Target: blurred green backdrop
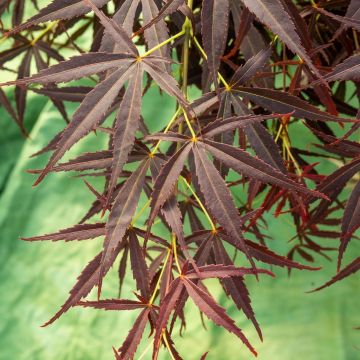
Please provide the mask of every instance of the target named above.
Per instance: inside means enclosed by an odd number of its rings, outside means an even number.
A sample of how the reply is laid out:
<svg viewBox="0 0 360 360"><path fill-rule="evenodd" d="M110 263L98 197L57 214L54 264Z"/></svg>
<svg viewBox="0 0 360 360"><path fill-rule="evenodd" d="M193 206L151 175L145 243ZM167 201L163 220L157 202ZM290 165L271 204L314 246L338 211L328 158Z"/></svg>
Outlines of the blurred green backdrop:
<svg viewBox="0 0 360 360"><path fill-rule="evenodd" d="M80 178L71 178L71 174L52 174L38 187L32 189L33 176L27 173L25 169L42 167L46 162L46 155L35 159L30 159L30 155L41 149L64 124L55 108L43 97L29 93L26 120L26 125L31 137L26 141L4 110L0 108L0 345L0 360L113 360L111 346L120 346L136 316L136 312L109 312L78 308L73 308L47 329L39 327L54 314L66 299L70 290L83 267L102 247L101 238L79 243L26 243L19 240L19 236L30 236L51 232L75 224L83 215L94 199ZM359 275L352 276L330 288L314 294L304 293L325 282L335 274L336 264L315 256L317 264L324 266L320 272L294 271L289 279L286 269L275 270L276 279L262 277L259 283L251 277L247 280L257 318L263 330L264 342L260 342L251 324L226 298L216 282L208 282L209 288L220 303L227 308L258 351L260 360L360 360L360 332L353 329L360 325L359 298ZM207 330L203 330L199 313L190 301L186 308L189 321L187 329L183 337L176 335L174 339L184 360L199 359L205 351L210 350L208 360L248 360L254 358L237 338L205 320ZM169 118L172 113L174 104L168 99L164 100L154 88L144 99L143 114L146 119L153 119L153 130L159 129ZM268 243L270 248L285 255L289 248L288 240L294 235L294 229L285 215L273 220L269 215L267 233L273 240ZM89 151L102 148L107 138L102 134L91 134L77 145L68 157L72 157L83 150ZM104 297L116 297L118 287L115 268L106 279ZM313 140L300 124L293 129L297 134L292 138L295 143L309 143ZM351 242L343 264L350 261L360 250L360 242ZM124 285L123 297L132 299L133 281L130 273ZM145 336L135 359L147 348L150 340ZM324 239L322 245L337 246L336 240ZM160 359L169 359L167 352L163 351ZM319 164L324 168L330 169L335 167L328 164ZM151 360L151 350L142 358ZM42 0L39 4L47 4L48 0ZM30 8L29 15L36 10ZM12 88L7 94L12 95ZM92 178L93 185L98 185Z"/></svg>

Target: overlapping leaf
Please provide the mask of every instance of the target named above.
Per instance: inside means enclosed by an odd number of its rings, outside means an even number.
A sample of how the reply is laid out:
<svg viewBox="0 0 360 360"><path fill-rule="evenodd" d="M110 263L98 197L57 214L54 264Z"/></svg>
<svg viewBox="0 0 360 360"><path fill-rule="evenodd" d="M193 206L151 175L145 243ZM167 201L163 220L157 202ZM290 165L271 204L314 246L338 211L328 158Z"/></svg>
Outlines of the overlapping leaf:
<svg viewBox="0 0 360 360"><path fill-rule="evenodd" d="M187 3L183 0L130 0L109 2L96 0L54 1L22 25L26 1L0 2L0 14L13 5L12 30L4 28L4 50L0 54L0 68L13 80L5 85L15 85L15 96L0 89L0 104L25 133L27 85L34 84L30 88L35 94L48 97L69 124L33 156L53 152L45 168L28 171L39 176L37 184L50 172L74 171L84 180L93 202L78 224L46 235L23 238L27 241L82 241L104 236L103 250L86 266L65 303L47 324L51 323L73 306L119 311L136 309L140 312L122 346L114 350L115 359L133 359L148 323L154 340L153 360L157 358L162 346L177 360L181 359L173 340L177 322L182 334L189 320L185 305L190 297L202 313L216 324L237 335L255 355L255 350L241 331L210 295L203 280L217 278L227 296L252 323L261 339L262 334L246 283L246 277L273 273L260 268L261 263L288 269L319 270L316 254L330 259L336 245L320 242L339 240L338 273L319 290L358 271L358 258L340 270L343 253L353 248L349 243L359 226L359 148L354 138L359 127L357 110L359 61L356 33L359 26L358 0L343 2L322 2L312 7L306 2L258 0L207 0ZM117 258L120 290L132 267L136 300L111 299L94 301L85 298L97 285L100 298L102 281ZM267 214L274 214L281 225L282 213L290 213L294 232L287 258L272 251L268 243ZM74 145L93 131L101 134L95 142L99 146L71 156L69 160L61 160L69 150L78 151ZM176 101L174 116L165 123L163 108L169 97ZM81 103L71 119L67 101ZM302 139L303 131L315 136L315 146ZM252 263L245 265L235 256L238 250ZM294 255L313 263L311 267L295 262ZM156 217L165 231L160 235L153 226ZM89 78L60 88L57 84ZM354 186L349 198L343 189ZM144 102L154 111L141 110ZM36 65L38 74L32 75L32 64ZM345 122L355 122L349 130ZM72 56L64 62L63 54Z"/></svg>

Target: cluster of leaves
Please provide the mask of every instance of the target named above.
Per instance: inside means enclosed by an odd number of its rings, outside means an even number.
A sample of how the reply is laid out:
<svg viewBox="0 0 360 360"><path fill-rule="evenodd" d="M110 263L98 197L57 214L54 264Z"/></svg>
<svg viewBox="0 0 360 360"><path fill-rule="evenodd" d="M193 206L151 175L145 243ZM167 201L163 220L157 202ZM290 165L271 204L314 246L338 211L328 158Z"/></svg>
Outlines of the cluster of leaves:
<svg viewBox="0 0 360 360"><path fill-rule="evenodd" d="M15 85L16 111L1 89L0 102L26 135L24 120L28 84L42 84L28 88L50 98L68 124L37 155L52 152L45 168L29 171L38 175L35 186L52 172L77 171L83 177L104 179L102 191L96 190L89 181L84 181L96 199L89 210L77 225L51 234L23 239L29 241L74 241L104 237L103 249L84 269L63 306L45 325L51 324L74 305L109 310L141 310L123 345L114 351L116 359L133 359L148 323L151 329L154 360L164 345L173 359L181 359L172 340L175 324L180 324L181 332L186 326L184 307L189 298L214 323L233 333L256 355L256 351L235 323L209 293L203 280L217 278L225 293L253 324L261 340L261 329L255 317L244 276L274 275L260 266L267 264L293 269L319 270L294 261L295 256L314 263L314 253L329 258L329 252L337 249L322 240L340 240L337 275L320 289L360 270L360 256L342 268L342 257L360 224L360 181L356 184L348 200L340 198L346 184L356 178L360 167L360 145L350 139L359 127L360 114L348 102L357 103L360 62L358 34L360 30L360 0L319 1L261 0L56 0L23 23L25 0L1 0L0 13L12 12L12 29L3 29L3 40L12 45L0 54L0 65L4 71L13 71L6 64L21 56L16 80L2 85ZM278 215L287 212L291 214L296 234L287 258L275 253L266 246L266 213ZM176 100L174 115L162 131L152 134L148 127L159 119L142 117L142 98L152 86ZM117 260L120 288L126 275L128 257L136 285L135 299L101 299L102 281ZM94 130L108 135L107 149L84 153L66 163L61 161L66 152ZM314 151L292 144L297 140L291 129L300 126L319 140ZM341 164L334 173L324 174L319 171L319 162L329 160ZM57 85L86 77L96 81L95 87ZM83 34L94 37L90 50L85 52L77 43ZM79 102L79 107L70 119L64 105L66 101ZM154 222L161 222L166 229L160 236L153 231ZM65 48L79 54L65 61L61 54ZM85 299L94 287L98 288L98 300L92 301ZM199 96L192 102L189 98L189 88L196 89ZM39 73L31 75L33 59ZM139 222L142 214L148 214L146 222ZM144 196L149 199L139 207L140 201ZM236 252L243 255L235 261ZM335 231L341 224L341 234Z"/></svg>

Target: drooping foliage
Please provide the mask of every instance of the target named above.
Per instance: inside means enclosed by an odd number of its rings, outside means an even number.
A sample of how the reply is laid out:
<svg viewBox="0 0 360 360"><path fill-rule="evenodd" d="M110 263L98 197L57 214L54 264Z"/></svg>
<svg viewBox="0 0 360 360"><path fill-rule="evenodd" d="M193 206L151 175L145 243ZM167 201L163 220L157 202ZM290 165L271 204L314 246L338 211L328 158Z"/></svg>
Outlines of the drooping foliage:
<svg viewBox="0 0 360 360"><path fill-rule="evenodd" d="M96 199L89 210L77 224L54 233L22 239L28 241L99 241L99 254L84 267L66 301L45 325L49 325L75 306L117 311L136 310L139 314L123 344L114 350L115 359L132 359L149 326L153 345L153 360L165 348L173 359L181 359L173 340L174 326L178 323L182 332L186 325L185 303L191 302L210 320L234 335L256 356L256 351L243 332L216 301L207 288L207 278L217 278L225 293L252 323L261 339L262 335L246 284L246 276L261 277L274 274L267 269L269 265L297 270L322 271L314 263L317 255L328 258L338 248L337 273L317 291L360 270L358 253L347 266L341 261L360 224L360 145L353 139L359 129L360 57L359 52L360 4L358 0L325 1L253 0L55 0L40 10L36 0L0 0L0 13L3 18L11 16L11 29L2 24L2 42L7 48L0 53L1 71L15 71L14 80L1 84L14 86L15 109L4 88L0 88L0 105L9 113L25 136L26 97L29 90L49 98L65 120L64 127L36 156L50 155L44 168L28 170L36 177L35 186L59 172L72 171L85 178L85 185ZM266 221L267 216L281 217L285 213L291 213L295 234L286 257L269 249ZM142 100L154 86L164 99L175 98L174 114L161 131L150 131L160 119L142 117ZM135 286L133 299L103 299L102 285L108 272L117 265L120 288L131 271ZM73 146L93 132L102 132L108 136L107 148L80 154L70 160L62 160ZM297 136L302 133L312 134L315 145L311 148ZM35 16L25 21L24 12L29 4L39 10ZM335 171L323 173L322 162L336 163ZM70 117L65 102L79 103L77 110ZM96 190L91 183L94 177L103 179L103 187ZM92 38L91 47L83 48L81 38ZM97 301L86 298L97 287ZM161 234L153 230L159 222L164 226ZM14 59L19 59L17 69L10 69Z"/></svg>

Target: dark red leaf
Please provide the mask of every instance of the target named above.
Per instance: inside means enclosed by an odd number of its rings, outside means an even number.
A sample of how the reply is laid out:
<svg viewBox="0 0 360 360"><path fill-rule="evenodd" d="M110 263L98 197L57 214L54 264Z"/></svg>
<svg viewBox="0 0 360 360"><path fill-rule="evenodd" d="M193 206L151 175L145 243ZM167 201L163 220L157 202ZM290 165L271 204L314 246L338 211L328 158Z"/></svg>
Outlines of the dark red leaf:
<svg viewBox="0 0 360 360"><path fill-rule="evenodd" d="M280 91L262 88L251 88L239 87L235 90L233 92L252 101L261 106L274 112L283 113L289 113L294 112L293 116L310 120L319 121L350 122L354 122L355 120L347 118L342 118L326 113L311 105L305 101L287 93Z"/></svg>
<svg viewBox="0 0 360 360"><path fill-rule="evenodd" d="M327 287L332 285L338 281L339 281L347 277L352 274L356 273L360 268L360 257L358 257L352 262L335 275L332 279L323 285L311 291L312 292L321 290Z"/></svg>
<svg viewBox="0 0 360 360"><path fill-rule="evenodd" d="M202 312L211 320L217 325L223 327L230 332L234 333L248 348L256 357L257 355L255 350L240 329L236 326L234 321L227 315L225 310L217 304L212 297L202 290L192 282L184 278L183 282L189 295L200 310Z"/></svg>
<svg viewBox="0 0 360 360"><path fill-rule="evenodd" d="M66 242L76 240L83 240L92 239L101 236L105 236L105 223L98 223L96 224L86 224L76 225L73 227L61 230L55 233L39 236L27 238L20 238L23 240L32 242L33 241L60 241L62 240Z"/></svg>

